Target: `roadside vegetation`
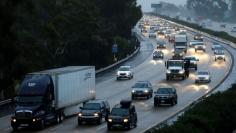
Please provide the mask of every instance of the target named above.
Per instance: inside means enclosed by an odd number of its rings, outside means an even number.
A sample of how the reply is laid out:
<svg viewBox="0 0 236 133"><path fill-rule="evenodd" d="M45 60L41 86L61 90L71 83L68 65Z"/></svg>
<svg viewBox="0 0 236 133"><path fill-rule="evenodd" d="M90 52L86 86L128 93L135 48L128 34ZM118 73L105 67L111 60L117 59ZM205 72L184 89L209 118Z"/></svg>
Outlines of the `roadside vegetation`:
<svg viewBox="0 0 236 133"><path fill-rule="evenodd" d="M0 82L0 100L10 98L14 95L16 86L26 73L36 71L52 68L74 65L94 65L97 69L113 63L112 45L116 42L118 46L118 51L117 55L119 60L125 57L134 51L137 44L134 38L131 37L131 30L133 27L142 16L141 7L136 5L136 0L25 0L21 1L15 0L1 0L0 5Z"/></svg>
<svg viewBox="0 0 236 133"><path fill-rule="evenodd" d="M168 126L169 125L166 125L159 129L155 129L155 127L146 132L147 133L231 133L236 129L235 125L236 125L236 84L235 84L225 92L219 92L208 97L204 100L200 102L192 108L185 112L183 116L180 116L176 122L172 125Z"/></svg>

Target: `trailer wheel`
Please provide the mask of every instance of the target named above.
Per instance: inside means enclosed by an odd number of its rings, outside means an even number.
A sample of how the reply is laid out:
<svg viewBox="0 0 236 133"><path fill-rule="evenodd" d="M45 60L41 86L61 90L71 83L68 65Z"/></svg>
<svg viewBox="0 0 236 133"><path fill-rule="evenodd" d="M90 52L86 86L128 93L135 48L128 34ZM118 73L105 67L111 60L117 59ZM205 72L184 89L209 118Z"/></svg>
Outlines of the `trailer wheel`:
<svg viewBox="0 0 236 133"><path fill-rule="evenodd" d="M60 123L62 123L64 121L65 117L64 113L60 113L59 118L60 116Z"/></svg>

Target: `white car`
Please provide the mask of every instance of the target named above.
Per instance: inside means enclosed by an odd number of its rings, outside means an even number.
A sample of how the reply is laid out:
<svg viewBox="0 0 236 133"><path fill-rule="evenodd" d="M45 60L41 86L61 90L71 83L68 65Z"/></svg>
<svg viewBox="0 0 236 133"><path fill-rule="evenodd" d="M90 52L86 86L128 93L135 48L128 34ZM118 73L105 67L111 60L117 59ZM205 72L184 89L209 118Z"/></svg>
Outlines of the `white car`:
<svg viewBox="0 0 236 133"><path fill-rule="evenodd" d="M211 82L211 78L210 73L209 71L198 71L196 76L195 83L210 83Z"/></svg>
<svg viewBox="0 0 236 133"><path fill-rule="evenodd" d="M133 74L132 70L130 66L120 66L120 67L117 72L117 80L124 79L129 79L133 78Z"/></svg>
<svg viewBox="0 0 236 133"><path fill-rule="evenodd" d="M226 61L225 56L224 50L216 50L214 51L215 57L215 61L219 60L223 60Z"/></svg>

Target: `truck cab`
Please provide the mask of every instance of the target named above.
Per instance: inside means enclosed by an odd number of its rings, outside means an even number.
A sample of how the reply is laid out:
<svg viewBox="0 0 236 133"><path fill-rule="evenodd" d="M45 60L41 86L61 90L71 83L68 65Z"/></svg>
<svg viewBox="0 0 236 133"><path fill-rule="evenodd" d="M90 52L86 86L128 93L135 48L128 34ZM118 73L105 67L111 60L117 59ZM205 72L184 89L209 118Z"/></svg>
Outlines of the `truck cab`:
<svg viewBox="0 0 236 133"><path fill-rule="evenodd" d="M178 78L180 77L181 79L185 79L186 77L185 65L184 60L172 59L170 59L165 62L166 70L166 80L169 80L173 78Z"/></svg>
<svg viewBox="0 0 236 133"><path fill-rule="evenodd" d="M59 112L55 114L54 102L55 98L54 93L54 89L53 82L49 75L27 75L23 81L20 87L19 92L15 100L16 105L15 112L11 119L11 125L13 129L14 130L18 130L18 127L22 127L27 126L43 129L45 125L45 123L50 122L57 122L59 123L62 119Z"/></svg>

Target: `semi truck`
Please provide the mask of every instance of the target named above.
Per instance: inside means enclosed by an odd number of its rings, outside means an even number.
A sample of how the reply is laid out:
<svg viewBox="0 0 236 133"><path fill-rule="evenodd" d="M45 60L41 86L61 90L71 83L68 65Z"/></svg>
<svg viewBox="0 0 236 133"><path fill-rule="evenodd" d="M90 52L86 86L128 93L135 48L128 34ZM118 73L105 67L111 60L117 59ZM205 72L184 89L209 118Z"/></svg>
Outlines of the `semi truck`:
<svg viewBox="0 0 236 133"><path fill-rule="evenodd" d="M73 115L78 113L79 108L83 103L93 99L95 99L95 66L69 66L67 67L59 68L37 72L30 73L26 75L23 81L22 81L18 90L18 93L15 99L16 106L15 111L11 119L11 125L14 130L18 130L19 127L26 127L24 126L35 127L41 129L43 129L45 125L54 122L58 123L62 122L65 117Z"/></svg>
<svg viewBox="0 0 236 133"><path fill-rule="evenodd" d="M186 54L187 50L187 35L185 34L179 34L175 35L175 39L174 48L175 49L183 50Z"/></svg>

